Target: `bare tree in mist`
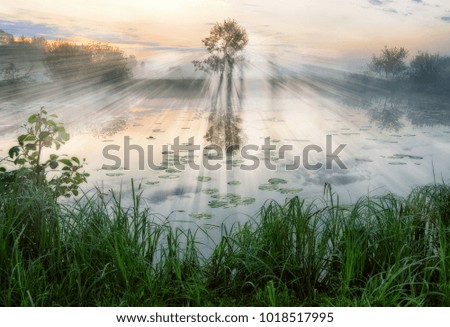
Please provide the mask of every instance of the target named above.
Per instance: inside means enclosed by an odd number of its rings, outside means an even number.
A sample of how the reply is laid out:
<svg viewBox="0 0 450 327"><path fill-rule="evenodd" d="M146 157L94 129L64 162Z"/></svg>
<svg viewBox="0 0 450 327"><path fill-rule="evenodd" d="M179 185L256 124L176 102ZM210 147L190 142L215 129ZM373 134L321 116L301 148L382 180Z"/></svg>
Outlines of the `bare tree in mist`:
<svg viewBox="0 0 450 327"><path fill-rule="evenodd" d="M23 70L17 67L14 63L15 62L9 62L6 67L1 70L1 74L6 83L11 84L16 84L22 81L28 80L30 78L30 74L33 67L31 65L27 70Z"/></svg>
<svg viewBox="0 0 450 327"><path fill-rule="evenodd" d="M16 85L23 82L32 80L32 75L42 67L43 51L42 38L27 38L23 36L16 38L12 35L0 30L0 85Z"/></svg>
<svg viewBox="0 0 450 327"><path fill-rule="evenodd" d="M209 37L204 38L202 41L209 53L208 57L201 61L192 61L197 70L201 70L211 74L219 74L217 89L212 94L210 119L210 127L206 136L206 140L213 141L221 140L222 138L217 136L220 130L224 130L225 135L225 145L240 144L239 134L240 130L239 125L240 119L234 114L233 109L232 95L233 91L233 74L236 66L243 67L244 57L240 54L248 43L248 36L246 30L233 19L226 19L221 23L217 23L211 28ZM223 86L223 82L226 75L226 110L218 110L217 105ZM240 102L242 99L239 94Z"/></svg>

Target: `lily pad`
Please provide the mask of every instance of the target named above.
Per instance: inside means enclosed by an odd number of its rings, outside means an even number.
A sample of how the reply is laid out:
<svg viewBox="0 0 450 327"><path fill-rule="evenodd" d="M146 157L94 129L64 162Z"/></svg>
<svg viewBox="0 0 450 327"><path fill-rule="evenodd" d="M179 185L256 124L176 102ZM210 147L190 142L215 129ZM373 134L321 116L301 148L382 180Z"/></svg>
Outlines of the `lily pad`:
<svg viewBox="0 0 450 327"><path fill-rule="evenodd" d="M144 183L147 185L156 185L160 183L159 181L148 181Z"/></svg>
<svg viewBox="0 0 450 327"><path fill-rule="evenodd" d="M287 181L283 179L279 178L270 178L268 181L269 183L274 185L283 184L287 184Z"/></svg>
<svg viewBox="0 0 450 327"><path fill-rule="evenodd" d="M243 162L244 164L244 160L238 159L234 159L232 160L228 160L225 162L229 165L230 164L234 167L239 167Z"/></svg>
<svg viewBox="0 0 450 327"><path fill-rule="evenodd" d="M265 191L275 191L279 189L279 186L276 184L267 183L259 185L258 189Z"/></svg>
<svg viewBox="0 0 450 327"><path fill-rule="evenodd" d="M208 202L208 205L212 208L221 208L221 207L225 208L229 208L228 203L226 200L212 200Z"/></svg>
<svg viewBox="0 0 450 327"><path fill-rule="evenodd" d="M406 163L404 162L390 162L387 164L392 165L406 165Z"/></svg>
<svg viewBox="0 0 450 327"><path fill-rule="evenodd" d="M175 174L169 174L167 175L162 175L158 176L159 178L164 179L175 179L179 178L179 175Z"/></svg>
<svg viewBox="0 0 450 327"><path fill-rule="evenodd" d="M211 197L215 198L209 202L208 205L212 208L231 208L236 207L240 205L249 205L255 202L255 198L249 197L242 197L239 195L232 193L229 193L225 194L213 194Z"/></svg>
<svg viewBox="0 0 450 327"><path fill-rule="evenodd" d="M203 182L207 182L211 180L213 178L206 176L198 176L197 179L198 181Z"/></svg>
<svg viewBox="0 0 450 327"><path fill-rule="evenodd" d="M125 174L123 173L107 173L106 176L113 177L122 176Z"/></svg>
<svg viewBox="0 0 450 327"><path fill-rule="evenodd" d="M355 158L355 161L362 162L373 162L373 160L366 158Z"/></svg>
<svg viewBox="0 0 450 327"><path fill-rule="evenodd" d="M212 195L217 193L220 191L216 188L207 188L209 189L202 190L202 192L208 195Z"/></svg>
<svg viewBox="0 0 450 327"><path fill-rule="evenodd" d="M199 219L210 219L214 216L212 214L204 212L195 212L188 215L192 218Z"/></svg>
<svg viewBox="0 0 450 327"><path fill-rule="evenodd" d="M295 194L300 192L304 190L301 188L280 188L279 191L282 194Z"/></svg>
<svg viewBox="0 0 450 327"><path fill-rule="evenodd" d="M234 180L232 181L230 181L226 184L231 185L239 185L242 183L240 181Z"/></svg>
<svg viewBox="0 0 450 327"><path fill-rule="evenodd" d="M393 154L395 155L389 157L387 158L394 159L405 159L403 158L415 159L420 160L424 158L420 156L409 155L405 154Z"/></svg>
<svg viewBox="0 0 450 327"><path fill-rule="evenodd" d="M255 198L249 197L246 197L242 198L242 199L240 203L242 205L249 205L254 203L255 202Z"/></svg>
<svg viewBox="0 0 450 327"><path fill-rule="evenodd" d="M169 168L164 171L171 174L176 173L180 173L181 171L177 169L173 168Z"/></svg>
<svg viewBox="0 0 450 327"><path fill-rule="evenodd" d="M231 201L237 201L241 199L241 196L238 195L233 193L229 193L225 194L215 194L211 195L212 198L221 199L223 199Z"/></svg>

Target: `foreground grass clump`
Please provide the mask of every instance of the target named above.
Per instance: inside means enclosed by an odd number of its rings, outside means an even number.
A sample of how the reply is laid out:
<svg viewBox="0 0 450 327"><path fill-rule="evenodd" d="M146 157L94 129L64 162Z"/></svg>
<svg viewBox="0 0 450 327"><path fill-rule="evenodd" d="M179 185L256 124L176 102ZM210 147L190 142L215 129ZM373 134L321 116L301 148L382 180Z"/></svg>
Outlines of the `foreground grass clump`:
<svg viewBox="0 0 450 327"><path fill-rule="evenodd" d="M327 187L323 200L310 204L296 197L282 204L272 202L262 208L259 216L243 225L223 226L221 237L211 249L198 242L209 235L202 228L195 231L171 227L165 218L159 219L141 204L139 193L133 194L134 205L130 208L124 207L119 195L107 202L101 195L84 196L70 204L61 204L44 188L23 182L10 184L7 189L0 189L0 304L7 306L290 306L298 305L311 306L450 306L450 187L443 185L430 185L413 190L407 198L400 198L390 194L375 198L362 198L353 205L341 205L337 196Z"/></svg>

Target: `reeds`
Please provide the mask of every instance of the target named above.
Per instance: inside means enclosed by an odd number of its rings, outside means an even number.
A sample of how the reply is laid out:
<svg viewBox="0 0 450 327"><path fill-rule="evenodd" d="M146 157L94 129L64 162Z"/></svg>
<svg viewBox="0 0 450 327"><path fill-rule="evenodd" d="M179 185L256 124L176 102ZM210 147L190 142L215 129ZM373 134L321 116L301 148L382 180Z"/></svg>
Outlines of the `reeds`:
<svg viewBox="0 0 450 327"><path fill-rule="evenodd" d="M406 199L390 194L379 197L365 197L350 205L340 203L337 195L326 185L323 199L310 203L295 197L282 204L272 202L265 205L257 216L243 224L221 225L221 235L207 256L202 242L211 235L204 229L183 229L170 226L165 218L153 214L142 204L138 186L133 188L133 207L124 207L119 193L108 202L99 195L84 195L70 204L57 203L44 189L28 185L10 185L7 190L0 190L0 305L8 306L298 306L450 306L450 188L442 183L416 188Z"/></svg>

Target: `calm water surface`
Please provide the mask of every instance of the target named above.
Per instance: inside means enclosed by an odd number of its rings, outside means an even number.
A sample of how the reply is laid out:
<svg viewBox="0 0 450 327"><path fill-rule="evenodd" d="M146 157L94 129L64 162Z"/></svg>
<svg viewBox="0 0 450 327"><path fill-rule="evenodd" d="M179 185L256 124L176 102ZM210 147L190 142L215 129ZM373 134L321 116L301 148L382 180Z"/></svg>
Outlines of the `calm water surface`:
<svg viewBox="0 0 450 327"><path fill-rule="evenodd" d="M310 201L322 198L324 183L330 183L343 202L351 202L364 195L375 195L392 192L405 196L415 186L443 180L448 182L450 175L450 122L448 105L435 106L403 97L376 96L357 98L326 97L313 90L294 90L288 87L273 92L268 83L260 83L257 87L249 88L245 98L235 100L231 117L212 112L209 97L161 97L155 96L138 98L109 95L105 106L92 105L91 99L58 101L24 104L12 101L4 102L0 110L0 137L2 145L0 155L5 156L27 116L44 104L49 111L58 113L73 136L61 152L86 157L89 183L83 187L86 192L102 192L107 199L112 191L123 191L125 202L129 197L132 177L140 189L145 204L156 212L179 224L210 226L218 225L225 220L244 220L255 215L263 204L273 199L282 202L287 198L297 195ZM211 164L220 163L224 167L214 171L201 167L198 171L188 167L189 160L201 165L203 154L200 150L194 153L180 152L178 158L169 152L176 136L183 145L191 138L202 148L210 143L223 144L230 137L241 146L251 144L261 147L268 136L277 149L284 145L293 146L283 159L273 150L270 159L277 169L266 169L263 150L247 152L260 159L259 168L247 172L239 167L253 162L235 154L231 160L214 160ZM347 169L342 169L334 161L332 169L309 170L302 166L293 171L287 171L286 166L293 162L293 155L303 156L302 150L309 145L319 145L325 152L311 152L310 163L325 163L326 135L331 135L333 151L341 144L346 144L339 157ZM138 151L131 150L131 169L123 169L124 137L129 137L130 144L141 146L145 152L145 163L150 152L154 163L166 165L166 169L138 169ZM113 161L103 157L102 152L108 145L119 145L121 150L109 152L121 158L121 169L104 169L103 164L112 165ZM176 169L171 166L174 158L187 165L185 170Z"/></svg>

